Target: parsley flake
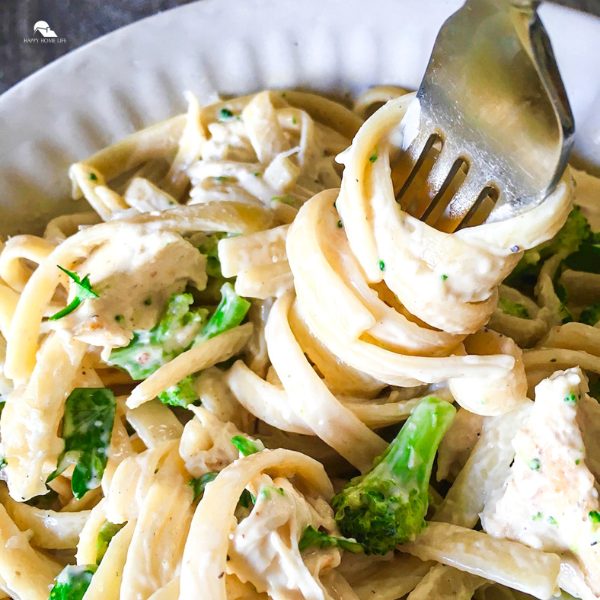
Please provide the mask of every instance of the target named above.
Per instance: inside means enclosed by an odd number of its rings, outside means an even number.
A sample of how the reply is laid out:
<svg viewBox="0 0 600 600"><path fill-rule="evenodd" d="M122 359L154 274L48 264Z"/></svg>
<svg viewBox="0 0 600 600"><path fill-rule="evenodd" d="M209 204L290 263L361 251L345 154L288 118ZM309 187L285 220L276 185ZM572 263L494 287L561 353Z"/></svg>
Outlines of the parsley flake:
<svg viewBox="0 0 600 600"><path fill-rule="evenodd" d="M260 440L253 441L241 435L239 435L232 438L231 441L238 449L243 456L248 456L259 452L266 449Z"/></svg>
<svg viewBox="0 0 600 600"><path fill-rule="evenodd" d="M88 274L82 280L77 274L57 265L59 269L68 275L75 284L76 288L76 294L72 301L64 308L48 318L51 321L55 321L71 313L85 300L97 298L100 296L92 289Z"/></svg>
<svg viewBox="0 0 600 600"><path fill-rule="evenodd" d="M221 121L226 121L231 119L234 117L234 113L229 109L227 108L223 108L219 111L218 120Z"/></svg>

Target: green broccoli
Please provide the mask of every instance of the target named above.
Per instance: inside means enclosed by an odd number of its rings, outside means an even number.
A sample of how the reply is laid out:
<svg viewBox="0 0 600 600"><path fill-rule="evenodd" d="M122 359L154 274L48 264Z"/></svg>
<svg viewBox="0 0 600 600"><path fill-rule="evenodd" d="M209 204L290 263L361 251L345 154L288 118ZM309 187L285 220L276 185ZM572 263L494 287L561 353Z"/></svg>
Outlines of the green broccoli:
<svg viewBox="0 0 600 600"><path fill-rule="evenodd" d="M456 409L448 402L429 396L420 401L396 437L381 456L376 459L372 471L351 480L332 500L336 521L344 537L353 538L363 546L367 554L386 554L398 545L412 540L424 527L429 498L428 490L432 467L438 446L454 417Z"/></svg>
<svg viewBox="0 0 600 600"><path fill-rule="evenodd" d="M92 578L97 569L97 565L91 564L87 565L67 565L55 579L56 583L51 590L49 596L49 600L82 600L92 580Z"/></svg>
<svg viewBox="0 0 600 600"><path fill-rule="evenodd" d="M165 404L173 406L179 406L184 408L198 400L198 395L195 388L194 380L192 375L188 375L176 384L168 388L163 392L159 393L158 398Z"/></svg>
<svg viewBox="0 0 600 600"><path fill-rule="evenodd" d="M236 293L232 285L227 282L221 286L221 300L215 311L203 328L194 338L192 345L196 345L208 340L237 326L243 321L250 307L250 303ZM199 399L195 389L193 376L189 375L177 383L158 395L159 399L166 404L185 407Z"/></svg>
<svg viewBox="0 0 600 600"><path fill-rule="evenodd" d="M298 544L299 550L302 552L312 547L323 549L333 547L338 547L348 552L355 554L360 554L364 552L363 547L357 542L351 539L337 536L332 536L322 531L317 530L310 524L305 530Z"/></svg>
<svg viewBox="0 0 600 600"><path fill-rule="evenodd" d="M512 301L505 297L500 297L498 302L498 306L505 314L516 317L524 319L529 319L530 317L526 307L522 304L517 302Z"/></svg>
<svg viewBox="0 0 600 600"><path fill-rule="evenodd" d="M136 331L131 342L126 347L113 350L107 362L112 366L116 366L125 370L136 380L144 380L162 366L189 348L202 329L209 312L205 309L189 309L194 299L190 293L172 295L168 302L165 312L156 326L150 330Z"/></svg>
<svg viewBox="0 0 600 600"><path fill-rule="evenodd" d="M198 337L195 343L197 343L208 340L237 326L243 321L251 305L249 301L239 296L235 291L231 283L227 282L221 288L221 300L215 311Z"/></svg>
<svg viewBox="0 0 600 600"><path fill-rule="evenodd" d="M218 243L222 238L228 237L226 233L217 232L212 234L207 234L198 245L198 250L203 254L207 256L207 268L206 268L208 276L211 277L223 279L223 276L221 270L221 265L218 254Z"/></svg>
<svg viewBox="0 0 600 600"><path fill-rule="evenodd" d="M574 206L563 226L552 239L526 251L521 260L505 281L506 285L517 288L525 293L532 295L533 288L538 278L543 262L560 251L565 257L577 251L582 243L589 240L592 236L590 225L578 206Z"/></svg>
<svg viewBox="0 0 600 600"><path fill-rule="evenodd" d="M564 262L565 267L573 270L596 274L600 274L600 245L589 243L584 243L580 245L579 249L568 256Z"/></svg>
<svg viewBox="0 0 600 600"><path fill-rule="evenodd" d="M99 565L104 557L113 538L126 524L114 524L108 521L106 521L99 530L96 546L96 550L97 554L96 559L96 563Z"/></svg>
<svg viewBox="0 0 600 600"><path fill-rule="evenodd" d="M595 303L585 308L581 313L578 320L581 324L582 323L593 326L600 321L600 303Z"/></svg>

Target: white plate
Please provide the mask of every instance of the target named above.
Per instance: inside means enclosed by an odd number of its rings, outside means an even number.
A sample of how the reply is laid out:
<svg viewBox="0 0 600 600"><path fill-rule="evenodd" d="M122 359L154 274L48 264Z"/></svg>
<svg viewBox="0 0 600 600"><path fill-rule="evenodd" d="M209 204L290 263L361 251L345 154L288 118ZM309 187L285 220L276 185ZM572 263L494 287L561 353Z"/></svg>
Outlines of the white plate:
<svg viewBox="0 0 600 600"><path fill-rule="evenodd" d="M393 83L415 88L419 84L437 32L444 19L460 5L462 0L204 0L151 17L105 36L46 67L0 97L0 234L39 230L52 215L84 209L83 203L70 203L67 169L71 162L80 159L138 129L184 110L183 90L192 90L204 104L216 99L217 92L235 94L271 87L305 87L322 91L355 91L376 83ZM579 152L600 167L600 61L600 19L552 6L543 6L540 12L552 39L577 122Z"/></svg>

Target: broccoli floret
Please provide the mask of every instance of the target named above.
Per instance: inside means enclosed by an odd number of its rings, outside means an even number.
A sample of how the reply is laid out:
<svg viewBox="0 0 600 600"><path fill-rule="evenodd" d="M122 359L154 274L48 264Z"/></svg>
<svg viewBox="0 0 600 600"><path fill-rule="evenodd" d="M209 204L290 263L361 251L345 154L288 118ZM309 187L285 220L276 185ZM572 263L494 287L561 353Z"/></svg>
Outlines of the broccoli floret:
<svg viewBox="0 0 600 600"><path fill-rule="evenodd" d="M574 206L562 228L558 232L553 239L537 247L538 252L545 258L560 251L566 254L570 254L576 251L582 243L590 238L592 234L590 225L586 217L582 214L579 206Z"/></svg>
<svg viewBox="0 0 600 600"><path fill-rule="evenodd" d="M339 493L332 500L336 521L342 534L362 544L367 554L385 554L394 549L396 545L411 541L425 526L424 518L428 508L428 487L436 451L456 412L455 408L445 401L429 396L420 401L399 433L386 450L375 462L373 469L366 474L355 478Z"/></svg>
<svg viewBox="0 0 600 600"><path fill-rule="evenodd" d="M243 321L250 307L250 303L238 295L231 284L227 282L221 288L221 300L215 311L200 332L196 334L191 345L195 345L208 340L237 326ZM192 375L188 376L158 395L159 399L164 403L169 405L186 407L198 399Z"/></svg>
<svg viewBox="0 0 600 600"><path fill-rule="evenodd" d="M208 313L206 309L189 309L194 299L190 293L171 295L164 314L156 326L150 330L136 331L131 342L126 347L113 350L107 362L112 366L116 366L125 370L136 380L146 379L160 367L174 358L190 347L201 330L206 320Z"/></svg>
<svg viewBox="0 0 600 600"><path fill-rule="evenodd" d="M526 293L531 293L544 261L560 251L565 257L577 251L582 243L588 240L592 237L591 229L586 217L582 214L579 206L574 206L563 226L552 239L526 251L521 260L505 281L506 285L517 288Z"/></svg>
<svg viewBox="0 0 600 600"><path fill-rule="evenodd" d="M529 320L530 316L526 308L522 303L514 302L504 297L500 297L498 303L499 308L506 314L516 317Z"/></svg>
<svg viewBox="0 0 600 600"><path fill-rule="evenodd" d="M600 303L596 303L591 305L587 307L582 311L578 320L581 324L582 323L593 326L600 321Z"/></svg>

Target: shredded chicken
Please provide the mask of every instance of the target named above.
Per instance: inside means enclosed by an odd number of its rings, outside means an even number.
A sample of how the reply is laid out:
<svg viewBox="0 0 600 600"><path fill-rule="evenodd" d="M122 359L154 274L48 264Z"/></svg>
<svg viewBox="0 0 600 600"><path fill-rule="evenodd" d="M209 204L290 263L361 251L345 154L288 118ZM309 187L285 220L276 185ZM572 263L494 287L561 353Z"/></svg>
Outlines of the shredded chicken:
<svg viewBox="0 0 600 600"><path fill-rule="evenodd" d="M228 565L243 582L250 581L259 592L268 590L273 600L329 600L330 596L318 579L321 572L337 567L340 561L340 551L333 548L312 553L308 551L301 555L298 543L307 526L311 525L317 530L322 527L330 531L336 529L331 508L322 498L311 503L294 488L286 478L273 479L263 474L256 478L249 487L256 500L255 508L236 528L231 536Z"/></svg>
<svg viewBox="0 0 600 600"><path fill-rule="evenodd" d="M577 415L583 412L587 403L596 402L587 395L587 380L578 367L564 371L558 371L536 387L536 400L528 420L513 441L516 455L504 492L496 501L488 504L482 514L482 525L487 532L496 537L518 540L531 547L553 552L573 552L580 563L587 584L596 595L600 595L600 551L597 542L600 538L600 505L595 478L588 466L584 440Z"/></svg>
<svg viewBox="0 0 600 600"><path fill-rule="evenodd" d="M68 332L77 339L107 349L125 346L130 342L134 330L150 329L155 325L170 295L181 292L189 282L201 290L206 287L206 257L178 234L164 231L141 232L136 228L124 225L115 236L96 249L76 270L81 278L89 273L92 288L98 297L84 302L75 310L55 323L56 328ZM73 299L76 285L70 286L69 302Z"/></svg>

